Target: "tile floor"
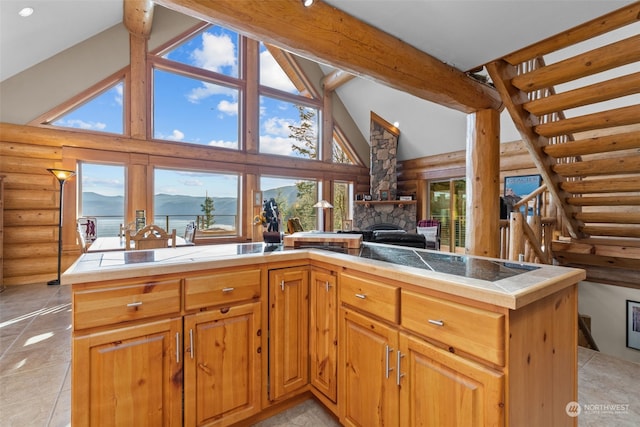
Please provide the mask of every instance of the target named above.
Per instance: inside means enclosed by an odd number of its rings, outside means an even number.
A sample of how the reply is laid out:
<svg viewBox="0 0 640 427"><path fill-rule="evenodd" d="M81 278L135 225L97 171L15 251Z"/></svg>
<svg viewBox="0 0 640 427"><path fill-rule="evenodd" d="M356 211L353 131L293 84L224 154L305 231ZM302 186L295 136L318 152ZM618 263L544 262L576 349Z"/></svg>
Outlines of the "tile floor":
<svg viewBox="0 0 640 427"><path fill-rule="evenodd" d="M70 425L70 326L71 321L70 290L67 286L50 286L41 284L7 287L0 295L0 427L37 427L42 426L61 427ZM594 351L579 348L579 392L580 414L578 420L579 427L635 427L640 425L640 364L623 361ZM316 403L311 400L258 424L261 427L295 426L337 426L336 422Z"/></svg>

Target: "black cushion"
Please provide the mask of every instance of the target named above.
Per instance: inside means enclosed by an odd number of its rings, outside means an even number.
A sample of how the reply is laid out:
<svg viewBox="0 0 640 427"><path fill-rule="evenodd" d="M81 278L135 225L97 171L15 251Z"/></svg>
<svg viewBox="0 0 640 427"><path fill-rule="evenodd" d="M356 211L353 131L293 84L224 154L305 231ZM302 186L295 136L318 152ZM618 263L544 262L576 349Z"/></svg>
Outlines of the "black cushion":
<svg viewBox="0 0 640 427"><path fill-rule="evenodd" d="M420 248L426 249L427 245L426 239L424 235L415 233L382 233L374 236L373 242L380 243L404 246Z"/></svg>

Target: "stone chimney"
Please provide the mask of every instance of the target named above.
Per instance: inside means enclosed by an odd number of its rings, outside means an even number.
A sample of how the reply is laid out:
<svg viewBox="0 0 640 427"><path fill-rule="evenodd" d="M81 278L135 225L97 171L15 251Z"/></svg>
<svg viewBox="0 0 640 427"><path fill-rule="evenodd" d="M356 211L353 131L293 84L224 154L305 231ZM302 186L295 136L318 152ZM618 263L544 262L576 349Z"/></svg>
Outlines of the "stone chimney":
<svg viewBox="0 0 640 427"><path fill-rule="evenodd" d="M371 112L371 129L370 133L371 155L370 190L372 198L372 202L359 201L355 203L353 226L354 230L369 230L382 227L387 228L393 227L410 232L416 232L416 203L401 202L396 200L398 191L397 184L397 148L400 133L398 129L375 114ZM387 198L383 199L385 193Z"/></svg>
<svg viewBox="0 0 640 427"><path fill-rule="evenodd" d="M374 200L379 199L381 192L386 192L389 194L388 199L393 200L396 198L397 190L397 176L396 172L397 160L397 150L399 134L399 130L376 115L372 113L371 129L370 133L371 155L370 162L371 166L370 179L370 184L371 194Z"/></svg>

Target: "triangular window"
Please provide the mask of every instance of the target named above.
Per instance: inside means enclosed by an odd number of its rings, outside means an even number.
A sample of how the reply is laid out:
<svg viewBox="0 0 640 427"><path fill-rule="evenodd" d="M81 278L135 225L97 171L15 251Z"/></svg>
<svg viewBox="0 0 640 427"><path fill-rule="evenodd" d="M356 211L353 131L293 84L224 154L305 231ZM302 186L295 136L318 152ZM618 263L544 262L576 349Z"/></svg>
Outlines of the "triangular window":
<svg viewBox="0 0 640 427"><path fill-rule="evenodd" d="M67 111L50 122L51 125L62 127L120 134L124 134L124 109L123 104L124 82L121 80L94 95L76 107Z"/></svg>

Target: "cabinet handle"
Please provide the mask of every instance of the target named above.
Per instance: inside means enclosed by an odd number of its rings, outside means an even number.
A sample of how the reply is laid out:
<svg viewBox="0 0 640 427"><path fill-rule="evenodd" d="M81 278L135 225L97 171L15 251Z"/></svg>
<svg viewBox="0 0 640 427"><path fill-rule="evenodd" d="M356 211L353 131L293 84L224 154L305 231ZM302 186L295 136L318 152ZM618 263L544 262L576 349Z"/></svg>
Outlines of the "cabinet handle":
<svg viewBox="0 0 640 427"><path fill-rule="evenodd" d="M429 319L428 322L434 325L440 326L444 326L444 321L440 320Z"/></svg>
<svg viewBox="0 0 640 427"><path fill-rule="evenodd" d="M226 287L222 289L222 292L225 293L234 291L235 288L233 287Z"/></svg>
<svg viewBox="0 0 640 427"><path fill-rule="evenodd" d="M284 280L282 280L280 286L282 291L284 291L285 284Z"/></svg>
<svg viewBox="0 0 640 427"><path fill-rule="evenodd" d="M180 334L178 331L176 334L176 363L179 364L180 362Z"/></svg>
<svg viewBox="0 0 640 427"><path fill-rule="evenodd" d="M137 301L137 302L128 303L127 306L128 307L137 307L142 305L142 302L141 301Z"/></svg>
<svg viewBox="0 0 640 427"><path fill-rule="evenodd" d="M331 286L328 281L325 282L326 292L329 292L329 290Z"/></svg>
<svg viewBox="0 0 640 427"><path fill-rule="evenodd" d="M190 348L190 356L192 360L194 359L194 355L193 338L193 330L191 329L189 330Z"/></svg>
<svg viewBox="0 0 640 427"><path fill-rule="evenodd" d="M406 375L405 374L401 372L401 359L405 356L398 349L397 354L397 358L396 377L397 385L400 386L400 382L402 377Z"/></svg>
<svg viewBox="0 0 640 427"><path fill-rule="evenodd" d="M385 376L387 380L389 377L390 371L391 371L394 369L390 367L389 360L389 355L392 351L393 353L393 348L390 348L389 345L385 345Z"/></svg>
<svg viewBox="0 0 640 427"><path fill-rule="evenodd" d="M366 295L364 294L357 293L354 295L358 298L362 299L366 299Z"/></svg>

